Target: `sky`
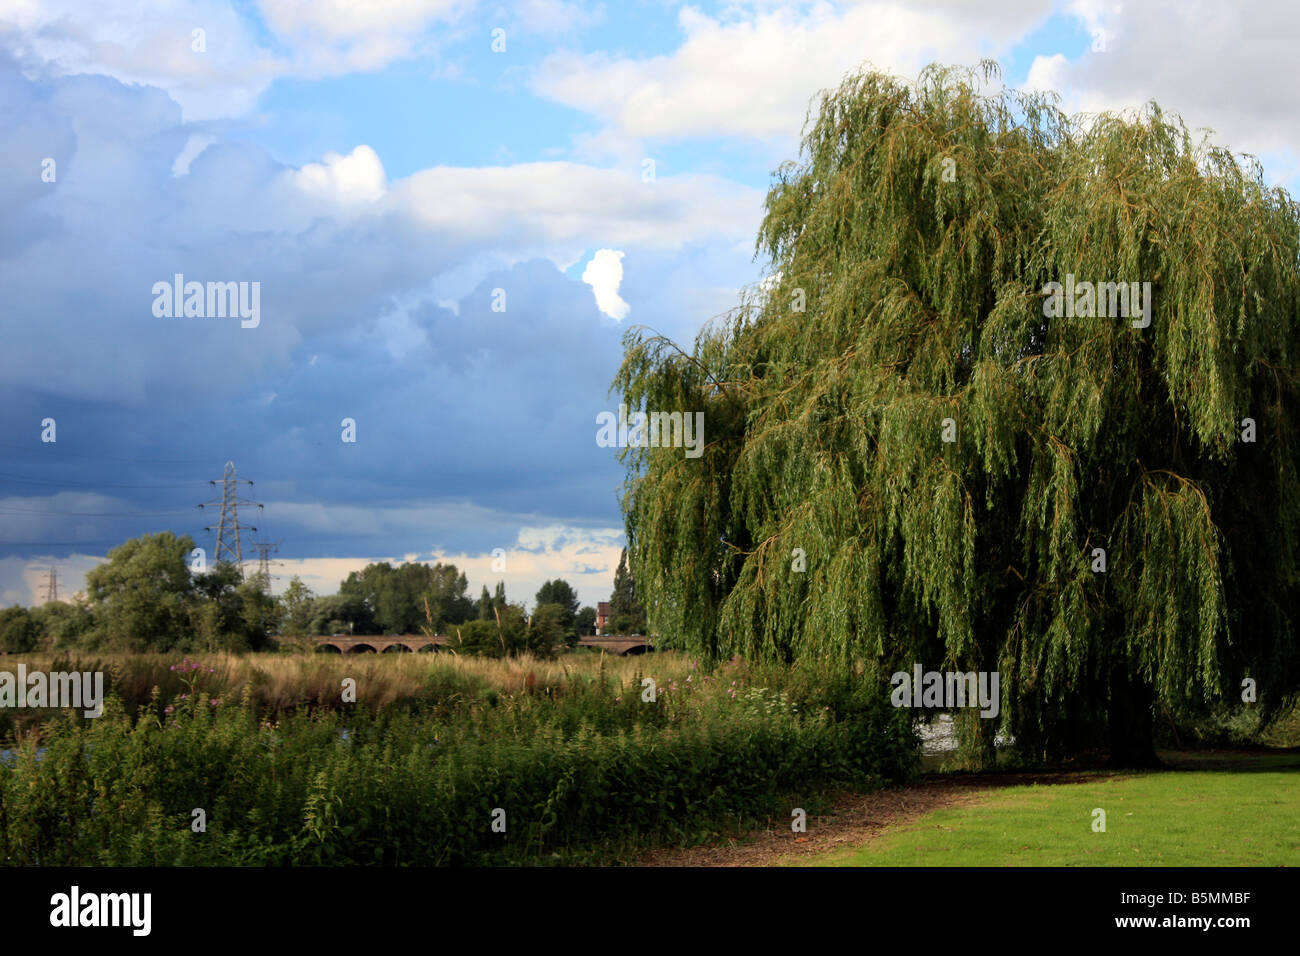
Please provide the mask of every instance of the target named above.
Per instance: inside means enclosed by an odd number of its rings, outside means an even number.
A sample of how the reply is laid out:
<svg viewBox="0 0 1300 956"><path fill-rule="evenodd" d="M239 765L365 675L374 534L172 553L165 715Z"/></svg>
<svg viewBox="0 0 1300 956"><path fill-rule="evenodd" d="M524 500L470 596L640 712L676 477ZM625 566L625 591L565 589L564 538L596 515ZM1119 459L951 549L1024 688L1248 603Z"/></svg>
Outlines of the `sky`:
<svg viewBox="0 0 1300 956"><path fill-rule="evenodd" d="M84 575L126 538L171 529L214 556L216 521L227 461L238 473L245 559L257 557L249 539L273 542L277 592L296 574L320 595L371 561L451 561L467 573L472 595L503 580L509 599L530 604L541 582L558 577L573 583L584 605L608 599L623 540L618 452L597 442L597 417L619 405L609 391L629 328L648 327L684 345L768 271L753 245L773 170L798 156L800 132L816 95L864 66L912 79L930 62L970 66L992 57L1008 86L1055 91L1068 112L1134 109L1153 99L1232 150L1258 156L1270 182L1296 192L1300 150L1300 93L1293 51L1300 34L1300 7L1286 3L1051 0L680 4L446 0L145 0L87 5L84 0L0 0L0 590L0 605L41 603L51 566L63 597L84 588ZM245 314L171 314L175 276L183 283L243 283Z"/></svg>

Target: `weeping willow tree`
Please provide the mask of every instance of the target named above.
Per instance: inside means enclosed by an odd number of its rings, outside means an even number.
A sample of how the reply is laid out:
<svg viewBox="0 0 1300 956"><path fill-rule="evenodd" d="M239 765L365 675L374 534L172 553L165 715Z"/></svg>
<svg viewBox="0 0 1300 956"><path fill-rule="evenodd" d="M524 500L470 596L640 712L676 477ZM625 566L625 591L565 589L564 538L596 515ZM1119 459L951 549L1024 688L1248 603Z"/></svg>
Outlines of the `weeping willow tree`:
<svg viewBox="0 0 1300 956"><path fill-rule="evenodd" d="M1066 117L1053 96L989 90L997 65L976 70L930 67L912 84L864 71L824 95L805 129L800 159L775 173L755 251L769 260L768 279L742 293L737 308L706 326L689 351L646 329L630 328L614 388L632 410L704 412L705 446L698 458L673 447L626 447L625 517L634 573L658 640L712 658L734 654L788 662L812 655L882 682L895 670L999 671L1002 730L1045 757L1108 739L1115 764L1153 762L1152 719L1240 697L1243 679L1253 678L1265 717L1292 703L1300 686L1296 423L1300 219L1289 195L1266 185L1259 165L1208 143L1153 103L1131 114ZM990 756L994 721L973 721L976 750Z"/></svg>

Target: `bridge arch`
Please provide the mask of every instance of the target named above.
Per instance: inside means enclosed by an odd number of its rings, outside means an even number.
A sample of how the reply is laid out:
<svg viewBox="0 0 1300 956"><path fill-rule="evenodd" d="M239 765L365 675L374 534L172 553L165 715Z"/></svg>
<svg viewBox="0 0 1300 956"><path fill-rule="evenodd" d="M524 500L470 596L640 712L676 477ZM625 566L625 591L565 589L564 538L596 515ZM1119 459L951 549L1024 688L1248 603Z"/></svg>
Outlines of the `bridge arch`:
<svg viewBox="0 0 1300 956"><path fill-rule="evenodd" d="M349 653L356 654L372 654L377 653L376 648L370 644L366 643L357 643L350 648Z"/></svg>

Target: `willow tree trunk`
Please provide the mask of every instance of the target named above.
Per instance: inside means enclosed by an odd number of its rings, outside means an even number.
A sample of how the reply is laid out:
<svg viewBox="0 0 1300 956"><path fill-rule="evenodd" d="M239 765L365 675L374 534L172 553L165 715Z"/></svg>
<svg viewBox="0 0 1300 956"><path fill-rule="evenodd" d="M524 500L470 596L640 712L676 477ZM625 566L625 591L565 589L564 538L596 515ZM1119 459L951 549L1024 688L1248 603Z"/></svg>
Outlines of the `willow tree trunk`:
<svg viewBox="0 0 1300 956"><path fill-rule="evenodd" d="M1112 668L1109 685L1108 718L1110 749L1109 766L1120 768L1145 768L1162 766L1154 748L1153 727L1153 713L1154 695L1151 686L1141 679L1130 674L1126 666L1122 664Z"/></svg>

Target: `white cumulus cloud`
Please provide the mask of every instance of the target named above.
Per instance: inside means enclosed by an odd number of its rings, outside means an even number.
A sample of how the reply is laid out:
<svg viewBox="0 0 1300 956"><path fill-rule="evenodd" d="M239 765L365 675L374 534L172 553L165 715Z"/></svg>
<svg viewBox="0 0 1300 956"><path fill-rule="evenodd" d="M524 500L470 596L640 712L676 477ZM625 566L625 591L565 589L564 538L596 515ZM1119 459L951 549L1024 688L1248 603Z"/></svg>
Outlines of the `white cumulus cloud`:
<svg viewBox="0 0 1300 956"><path fill-rule="evenodd" d="M671 54L645 57L560 51L545 59L533 80L535 92L569 106L599 116L622 136L682 138L733 135L752 138L791 137L799 132L812 99L821 89L837 87L845 74L866 64L909 78L930 62L973 63L983 55L1002 55L1041 24L1053 12L1051 0L1013 0L995 5L969 3L964 0L933 0L904 4L889 0L867 0L847 5L785 3L748 8L739 4L728 8L725 16L714 18L689 5L680 9L677 24L686 38Z"/></svg>
<svg viewBox="0 0 1300 956"><path fill-rule="evenodd" d="M382 162L372 148L361 143L346 156L331 152L325 154L323 164L309 163L296 170L288 171L287 175L296 186L304 192L319 197L328 197L342 205L375 201L386 192L386 177Z"/></svg>
<svg viewBox="0 0 1300 956"><path fill-rule="evenodd" d="M1088 112L1131 110L1154 98L1165 111L1180 114L1197 139L1202 128L1215 131L1212 140L1233 150L1257 154L1277 183L1295 175L1300 156L1300 127L1293 120L1300 108L1300 86L1285 79L1294 73L1294 42L1300 35L1300 7L1288 4L1237 4L1208 0L1192 3L1157 0L1140 4L1122 4L1097 0L1072 0L1065 9L1088 34L1104 36L1101 50L1086 41L1068 53L1041 54L1033 61L1025 86L1060 91L1064 110Z"/></svg>
<svg viewBox="0 0 1300 956"><path fill-rule="evenodd" d="M25 64L67 74L104 74L126 82L161 87L182 106L187 121L243 116L254 109L258 98L277 77L291 76L315 78L378 69L411 56L434 55L469 28L464 21L475 0L259 0L254 4L234 4L226 0L114 0L90 5L81 0L0 0L0 32Z"/></svg>
<svg viewBox="0 0 1300 956"><path fill-rule="evenodd" d="M671 249L708 237L720 236L751 243L762 217L763 192L710 174L685 174L659 178L651 187L641 181L638 170L605 169L571 162L533 162L502 166L470 167L434 166L394 182L384 201L387 208L417 223L421 228L443 231L461 241L488 241L499 245L503 236L518 244L538 240L567 248L599 237L603 242Z"/></svg>
<svg viewBox="0 0 1300 956"><path fill-rule="evenodd" d="M630 311L630 305L617 294L623 277L622 259L625 252L608 249L599 249L583 271L582 281L592 286L597 306L601 312L620 322Z"/></svg>

